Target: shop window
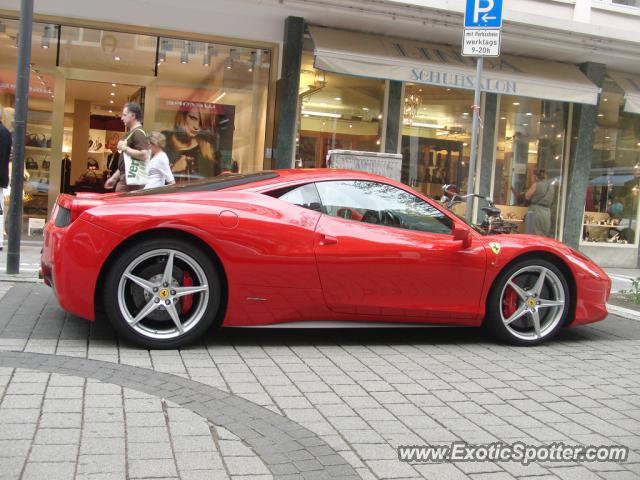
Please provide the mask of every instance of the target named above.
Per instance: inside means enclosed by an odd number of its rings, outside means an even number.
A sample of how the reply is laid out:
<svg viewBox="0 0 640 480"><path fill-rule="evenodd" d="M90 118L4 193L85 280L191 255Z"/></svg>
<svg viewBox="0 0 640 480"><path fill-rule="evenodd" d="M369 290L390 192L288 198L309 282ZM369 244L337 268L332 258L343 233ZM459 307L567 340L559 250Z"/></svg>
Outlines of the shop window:
<svg viewBox="0 0 640 480"><path fill-rule="evenodd" d="M42 228L38 227L47 214L51 152L52 122L54 78L53 73L55 67L58 33L58 25L34 23L32 36L30 73L29 77L28 118L25 143L25 173L27 178L24 183L23 198L23 235L30 237L42 235ZM19 24L17 20L0 18L0 85L0 106L2 106L2 123L13 133L15 110L17 49Z"/></svg>
<svg viewBox="0 0 640 480"><path fill-rule="evenodd" d="M305 51L302 61L299 96L300 115L296 143L296 167L312 168L326 166L327 151L334 149L339 149L376 152L381 151L381 138L385 81L336 74L318 70L313 67L313 54Z"/></svg>
<svg viewBox="0 0 640 480"><path fill-rule="evenodd" d="M438 197L442 194L442 185L450 183L456 184L462 193L466 193L471 137L471 106L473 102L473 93L469 91L415 84L406 84L403 102L402 151L403 158L402 171L402 181L429 196Z"/></svg>
<svg viewBox="0 0 640 480"><path fill-rule="evenodd" d="M638 0L611 0L612 5L618 5L636 7L640 7L640 1Z"/></svg>
<svg viewBox="0 0 640 480"><path fill-rule="evenodd" d="M214 176L224 172L245 172L261 170L264 164L265 136L268 91L271 63L271 51L266 49L241 47L160 37L159 43L157 79L147 88L147 111L152 101L154 114L144 122L146 128L163 132L167 138L167 152L177 181Z"/></svg>
<svg viewBox="0 0 640 480"><path fill-rule="evenodd" d="M60 42L60 66L81 69L142 75L153 75L155 71L157 37L153 36L100 30L82 27L62 26Z"/></svg>
<svg viewBox="0 0 640 480"><path fill-rule="evenodd" d="M598 242L603 244L620 245L638 244L638 206L640 186L640 115L623 111L624 93L614 81L607 77L603 86L603 91L598 108L592 164L587 187L582 241L591 244Z"/></svg>
<svg viewBox="0 0 640 480"><path fill-rule="evenodd" d="M498 119L498 127L493 195L494 201L501 209L504 217L509 221L518 224L518 231L545 235L551 237L557 237L561 220L560 206L567 118L568 110L565 103L510 96L501 96Z"/></svg>

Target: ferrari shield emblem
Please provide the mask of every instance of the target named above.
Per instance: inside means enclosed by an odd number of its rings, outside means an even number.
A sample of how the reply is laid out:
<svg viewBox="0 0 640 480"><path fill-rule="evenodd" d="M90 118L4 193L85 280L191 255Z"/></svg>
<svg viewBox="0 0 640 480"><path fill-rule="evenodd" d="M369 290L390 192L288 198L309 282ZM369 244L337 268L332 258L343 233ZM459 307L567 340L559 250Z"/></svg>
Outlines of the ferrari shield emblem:
<svg viewBox="0 0 640 480"><path fill-rule="evenodd" d="M499 243L495 242L491 242L490 241L489 246L494 254L498 255L501 249L501 245Z"/></svg>

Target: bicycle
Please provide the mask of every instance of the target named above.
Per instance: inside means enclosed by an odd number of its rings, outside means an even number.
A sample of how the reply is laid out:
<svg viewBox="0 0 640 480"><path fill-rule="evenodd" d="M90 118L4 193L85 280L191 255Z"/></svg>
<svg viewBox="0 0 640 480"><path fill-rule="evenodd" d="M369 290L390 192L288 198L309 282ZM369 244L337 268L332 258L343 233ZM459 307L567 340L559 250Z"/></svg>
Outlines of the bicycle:
<svg viewBox="0 0 640 480"><path fill-rule="evenodd" d="M446 184L442 186L443 193L440 202L452 212L455 205L465 202L469 197L476 197L487 202L489 205L481 208L485 215L481 223L477 227L487 234L509 234L515 232L519 226L510 222L505 221L501 215L501 210L496 206L491 198L482 196L478 194L472 193L464 195L460 195L457 186L453 184Z"/></svg>

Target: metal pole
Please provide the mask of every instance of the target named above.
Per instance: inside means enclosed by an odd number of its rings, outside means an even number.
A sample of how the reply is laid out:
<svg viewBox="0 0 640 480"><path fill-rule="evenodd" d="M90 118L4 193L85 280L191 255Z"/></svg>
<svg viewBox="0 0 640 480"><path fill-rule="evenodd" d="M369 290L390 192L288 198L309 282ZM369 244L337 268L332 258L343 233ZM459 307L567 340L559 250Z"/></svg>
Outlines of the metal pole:
<svg viewBox="0 0 640 480"><path fill-rule="evenodd" d="M27 115L32 34L33 8L33 0L21 0L21 8L19 26L19 38L16 86L15 116L13 142L13 152L11 184L8 224L8 247L6 272L10 274L19 273L21 233L22 230L24 155Z"/></svg>
<svg viewBox="0 0 640 480"><path fill-rule="evenodd" d="M481 80L483 64L483 57L477 57L477 67L473 108L472 129L471 150L470 154L469 169L467 185L467 194L473 194L475 191L475 168L477 155L478 133L478 128L480 111ZM466 220L471 223L473 219L473 212L474 196L468 196L466 206Z"/></svg>

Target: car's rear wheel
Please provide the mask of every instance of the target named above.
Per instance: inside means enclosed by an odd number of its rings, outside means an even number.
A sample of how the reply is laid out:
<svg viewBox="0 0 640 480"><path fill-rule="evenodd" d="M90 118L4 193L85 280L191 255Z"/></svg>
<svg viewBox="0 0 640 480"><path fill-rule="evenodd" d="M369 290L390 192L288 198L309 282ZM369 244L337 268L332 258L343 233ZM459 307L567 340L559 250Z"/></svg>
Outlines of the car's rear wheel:
<svg viewBox="0 0 640 480"><path fill-rule="evenodd" d="M511 265L497 278L488 300L486 325L496 336L510 343L518 345L536 345L554 336L564 324L570 310L571 298L566 278L562 272L553 264L543 259L529 259Z"/></svg>
<svg viewBox="0 0 640 480"><path fill-rule="evenodd" d="M149 348L174 348L183 346L195 340L211 327L220 305L221 294L220 279L216 268L206 254L193 245L182 240L172 239L164 240L155 239L142 241L125 250L112 266L105 280L104 307L109 319L120 335L142 346Z"/></svg>

